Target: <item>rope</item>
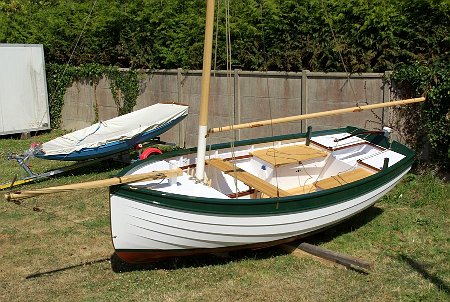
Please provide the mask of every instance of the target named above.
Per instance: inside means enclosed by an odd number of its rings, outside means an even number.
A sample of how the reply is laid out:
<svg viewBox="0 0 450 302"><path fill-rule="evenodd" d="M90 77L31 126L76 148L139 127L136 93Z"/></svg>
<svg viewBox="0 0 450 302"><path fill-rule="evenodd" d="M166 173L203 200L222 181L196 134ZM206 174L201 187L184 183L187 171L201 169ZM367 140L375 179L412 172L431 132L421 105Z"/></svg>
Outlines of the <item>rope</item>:
<svg viewBox="0 0 450 302"><path fill-rule="evenodd" d="M65 69L64 70L63 75L65 71L67 67L67 66L70 62L75 52L79 42L81 39L82 35L83 35L87 24L90 19L91 16L95 6L97 2L97 0L94 0L94 2L92 6L88 16L86 18L81 32L70 55Z"/></svg>
<svg viewBox="0 0 450 302"><path fill-rule="evenodd" d="M217 1L216 12L216 24L215 37L215 41L214 58L214 62L213 75L215 78L215 73L217 69L217 59L218 41L218 35L219 23L220 17L219 19L220 5L221 1Z"/></svg>
<svg viewBox="0 0 450 302"><path fill-rule="evenodd" d="M266 83L268 94L269 114L270 122L271 136L274 137L273 118L270 93L270 88L268 78L268 76L266 76ZM279 188L278 174L278 170L276 162L276 156L274 151L273 153L274 163L275 163L273 168L275 183L276 181L277 193L277 198L279 198L280 197L278 192ZM265 42L264 26L262 26L262 42L264 58L264 62L266 71L267 74L267 69L268 63L267 54ZM264 19L263 8L263 3L261 0L260 5L260 13L261 21L262 23ZM272 145L273 149L275 149L275 143L273 140ZM278 207L278 202L277 204L277 209Z"/></svg>
<svg viewBox="0 0 450 302"><path fill-rule="evenodd" d="M350 74L348 71L347 67L343 58L342 52L338 46L337 50L342 64L345 72L347 75L347 81L353 94L354 98L356 101L356 107L360 107L359 103L357 99L356 93L352 85ZM321 2L325 12L326 23L327 22L330 28L335 45L339 44L338 43L336 35L333 27L331 22L329 22L330 18L329 19L328 11L326 5L323 0ZM380 121L379 125L383 123L382 119L375 113L373 109L369 109L375 117L375 118L379 120ZM365 98L366 100L365 102L368 106L366 91L367 93L366 86L366 82L364 84Z"/></svg>
<svg viewBox="0 0 450 302"><path fill-rule="evenodd" d="M225 20L226 50L226 69L227 85L228 99L231 100L231 74L232 50L231 38L230 21L230 0L225 0L226 10ZM230 114L229 112L230 120L230 125L233 125L236 118L236 100L233 96L233 106L230 106ZM233 135L231 145L231 156L234 162L235 158L235 147L234 143L236 140L236 131L232 131ZM239 191L238 186L238 182L237 177L234 177L235 194L235 198L238 198L238 193ZM234 175L237 175L237 165L233 164Z"/></svg>

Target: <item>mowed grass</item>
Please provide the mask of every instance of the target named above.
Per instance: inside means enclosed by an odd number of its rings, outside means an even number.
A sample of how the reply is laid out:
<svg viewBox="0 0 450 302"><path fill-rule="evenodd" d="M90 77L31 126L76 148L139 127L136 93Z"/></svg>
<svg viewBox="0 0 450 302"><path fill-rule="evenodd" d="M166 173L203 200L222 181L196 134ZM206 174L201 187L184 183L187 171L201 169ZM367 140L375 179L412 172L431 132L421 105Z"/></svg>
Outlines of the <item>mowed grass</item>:
<svg viewBox="0 0 450 302"><path fill-rule="evenodd" d="M295 256L277 248L232 253L227 256L211 255L168 260L145 266L124 265L114 256L110 236L108 194L107 189L74 192L29 199L20 204L2 201L0 211L0 301L250 301L448 301L450 297L450 231L449 219L450 185L439 180L430 173L421 175L409 174L391 193L374 206L342 224L307 239L307 242L375 262L374 270L365 274L307 256ZM104 178L116 174L123 166L112 162L104 162L96 167L73 172L69 175L26 186L23 188L36 188ZM28 148L31 141L46 141L60 133L51 132L28 140L0 139L0 183L8 182L19 170L17 163L5 160L8 151L20 152ZM34 159L32 163L35 169L42 171L60 166L62 162L52 162Z"/></svg>

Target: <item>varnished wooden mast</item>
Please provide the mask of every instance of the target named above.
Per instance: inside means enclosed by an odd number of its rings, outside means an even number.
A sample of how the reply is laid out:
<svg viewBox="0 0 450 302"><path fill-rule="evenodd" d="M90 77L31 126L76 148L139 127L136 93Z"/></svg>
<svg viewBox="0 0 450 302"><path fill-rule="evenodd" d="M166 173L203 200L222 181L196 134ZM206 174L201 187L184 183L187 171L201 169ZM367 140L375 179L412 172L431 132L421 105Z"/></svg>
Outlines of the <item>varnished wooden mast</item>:
<svg viewBox="0 0 450 302"><path fill-rule="evenodd" d="M211 72L212 50L213 32L214 10L214 0L207 0L205 34L203 61L203 66L201 86L199 124L197 158L196 179L202 181L204 177L204 173L206 149L207 124L208 122L208 104L210 89L210 78Z"/></svg>
<svg viewBox="0 0 450 302"><path fill-rule="evenodd" d="M241 124L229 126L213 128L208 131L208 133L213 133L250 128L289 122L322 117L342 114L344 113L359 112L365 110L377 109L379 108L403 105L425 101L425 97L421 97L419 98L415 98L383 103L367 105L327 111L307 114L287 117L274 119Z"/></svg>

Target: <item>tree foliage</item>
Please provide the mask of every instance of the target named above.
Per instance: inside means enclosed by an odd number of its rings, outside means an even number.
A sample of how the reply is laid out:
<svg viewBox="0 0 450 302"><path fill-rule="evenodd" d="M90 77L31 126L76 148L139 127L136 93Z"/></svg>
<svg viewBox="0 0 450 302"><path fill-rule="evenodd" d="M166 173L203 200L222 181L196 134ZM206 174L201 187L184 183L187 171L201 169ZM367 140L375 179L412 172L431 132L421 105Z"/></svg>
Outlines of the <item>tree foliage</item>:
<svg viewBox="0 0 450 302"><path fill-rule="evenodd" d="M443 0L346 0L311 0L307 1L289 0L231 0L230 11L230 21L233 64L247 70L282 70L341 71L358 72L383 71L394 68L397 63L409 63L448 55L450 47L450 2ZM39 43L44 45L47 62L63 64L69 62L74 65L93 63L123 67L148 68L178 68L200 69L202 60L205 0L59 0L0 0L0 43ZM220 22L218 38L218 68L226 67L224 22ZM225 4L220 0L218 4L218 17L224 21ZM72 56L73 49L78 40L77 46ZM93 7L92 15L88 18Z"/></svg>
<svg viewBox="0 0 450 302"><path fill-rule="evenodd" d="M443 168L448 168L450 164L450 61L438 60L434 62L424 63L419 62L409 65L404 64L398 67L392 77L402 89L402 90L415 95L426 94L427 100L422 106L422 111L418 115L414 107L410 108L406 107L403 109L405 113L411 119L408 121L409 131L415 141L416 147L420 148L424 141L429 143L431 147L433 161L443 164ZM411 116L417 117L413 120Z"/></svg>
<svg viewBox="0 0 450 302"><path fill-rule="evenodd" d="M429 101L424 106L421 122L437 158L448 161L449 121L450 19L450 2L446 0L307 0L230 0L231 64L245 70L320 71L375 72L395 70L394 78L403 83L408 82L415 93L427 93ZM155 69L168 69L173 68L200 69L202 62L205 0L0 0L0 43L38 43L44 45L46 61L50 72L48 78L60 82L53 93L58 96L53 107L53 116L57 116L64 90L70 77L80 74L90 66L108 66ZM226 69L225 0L216 0L218 21L216 69ZM119 73L110 71L110 77L116 76L111 85L128 92L126 102L118 110L122 113L130 110L137 85L137 79L134 73L119 77ZM75 70L60 64L79 66ZM63 78L57 79L52 76L58 74Z"/></svg>

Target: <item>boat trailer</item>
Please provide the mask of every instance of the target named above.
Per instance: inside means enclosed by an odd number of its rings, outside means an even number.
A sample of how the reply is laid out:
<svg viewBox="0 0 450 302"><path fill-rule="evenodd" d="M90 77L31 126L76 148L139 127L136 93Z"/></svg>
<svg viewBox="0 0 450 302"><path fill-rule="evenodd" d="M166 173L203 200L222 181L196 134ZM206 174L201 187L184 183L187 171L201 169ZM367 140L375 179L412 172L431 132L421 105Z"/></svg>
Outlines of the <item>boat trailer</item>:
<svg viewBox="0 0 450 302"><path fill-rule="evenodd" d="M29 183L35 182L66 173L67 172L88 166L96 164L109 159L112 159L117 162L131 163L140 160L144 159L149 156L156 153L161 153L161 151L157 152L158 149L151 146L158 145L171 145L160 140L160 136L155 138L145 143L145 147L143 144L138 144L134 149L137 153L137 159L131 159L129 155L132 149L113 154L107 156L79 161L73 164L44 172L42 173L37 173L33 172L29 163L34 156L31 149L26 151L21 155L13 153L8 154L7 159L16 161L26 174L24 178L17 179L17 176L9 183L0 184L0 190L3 190Z"/></svg>

